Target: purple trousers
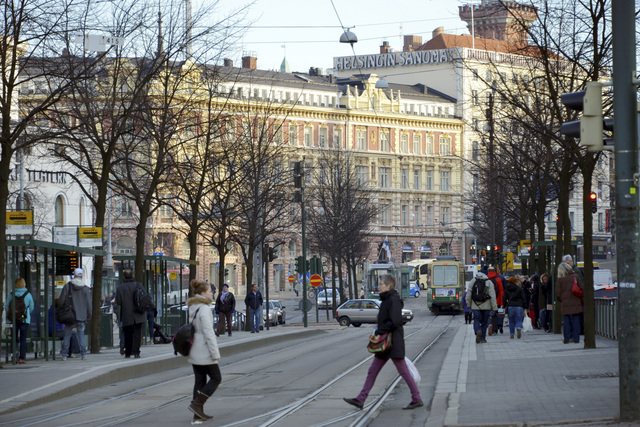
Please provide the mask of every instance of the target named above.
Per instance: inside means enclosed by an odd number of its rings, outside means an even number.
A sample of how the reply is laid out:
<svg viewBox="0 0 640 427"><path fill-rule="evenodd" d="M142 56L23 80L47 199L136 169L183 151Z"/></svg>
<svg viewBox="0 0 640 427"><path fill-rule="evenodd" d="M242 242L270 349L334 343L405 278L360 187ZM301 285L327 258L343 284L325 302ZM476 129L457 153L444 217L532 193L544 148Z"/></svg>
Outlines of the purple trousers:
<svg viewBox="0 0 640 427"><path fill-rule="evenodd" d="M365 402L370 391L371 390L380 371L389 359L374 357L369 369L364 385L356 400L363 403ZM391 358L399 374L405 381L410 388L412 399L412 403L422 401L418 387L413 378L405 362L404 358Z"/></svg>

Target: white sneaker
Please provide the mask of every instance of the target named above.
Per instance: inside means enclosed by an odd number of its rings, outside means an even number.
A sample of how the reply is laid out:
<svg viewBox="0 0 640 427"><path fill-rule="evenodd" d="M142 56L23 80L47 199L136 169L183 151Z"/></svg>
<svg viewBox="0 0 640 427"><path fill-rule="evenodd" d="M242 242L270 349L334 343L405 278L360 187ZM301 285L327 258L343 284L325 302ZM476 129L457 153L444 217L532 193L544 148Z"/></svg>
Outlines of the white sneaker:
<svg viewBox="0 0 640 427"><path fill-rule="evenodd" d="M67 359L68 358L64 356L60 359L63 361L66 361Z"/></svg>
<svg viewBox="0 0 640 427"><path fill-rule="evenodd" d="M87 357L86 356L82 356L81 359L82 360L87 360Z"/></svg>

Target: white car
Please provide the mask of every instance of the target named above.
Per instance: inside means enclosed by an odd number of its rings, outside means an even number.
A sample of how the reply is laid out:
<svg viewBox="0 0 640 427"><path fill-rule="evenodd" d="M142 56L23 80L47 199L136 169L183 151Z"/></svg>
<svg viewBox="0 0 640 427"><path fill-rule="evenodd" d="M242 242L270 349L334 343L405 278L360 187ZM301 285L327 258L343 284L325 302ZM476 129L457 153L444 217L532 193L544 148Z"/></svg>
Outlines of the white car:
<svg viewBox="0 0 640 427"><path fill-rule="evenodd" d="M281 305L278 300L269 300L269 306L268 304L269 313L270 325L275 326L279 324L286 324L286 313L284 310L285 307ZM262 309L263 315L263 320L266 324L267 320L267 303L265 302Z"/></svg>
<svg viewBox="0 0 640 427"><path fill-rule="evenodd" d="M328 288L319 292L317 297L318 305L318 309L324 308L328 308L333 306L333 288ZM340 305L341 303L340 293L336 291L336 307Z"/></svg>

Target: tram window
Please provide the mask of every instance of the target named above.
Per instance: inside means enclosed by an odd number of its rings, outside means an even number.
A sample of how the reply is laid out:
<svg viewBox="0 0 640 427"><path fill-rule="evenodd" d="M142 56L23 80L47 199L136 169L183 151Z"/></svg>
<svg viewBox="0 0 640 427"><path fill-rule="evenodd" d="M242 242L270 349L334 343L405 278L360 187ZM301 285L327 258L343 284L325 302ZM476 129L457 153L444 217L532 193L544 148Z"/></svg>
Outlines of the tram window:
<svg viewBox="0 0 640 427"><path fill-rule="evenodd" d="M438 286L457 285L458 277L458 270L457 266L453 265L452 266L442 265L443 266L438 265L433 267L433 280L434 286Z"/></svg>

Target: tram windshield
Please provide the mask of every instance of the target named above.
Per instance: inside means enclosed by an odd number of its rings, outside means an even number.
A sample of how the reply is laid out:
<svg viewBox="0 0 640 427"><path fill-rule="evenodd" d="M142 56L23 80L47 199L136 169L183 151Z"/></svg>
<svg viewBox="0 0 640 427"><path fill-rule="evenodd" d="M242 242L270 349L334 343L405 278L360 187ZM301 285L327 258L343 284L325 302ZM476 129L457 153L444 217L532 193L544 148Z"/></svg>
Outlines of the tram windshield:
<svg viewBox="0 0 640 427"><path fill-rule="evenodd" d="M433 286L457 286L458 280L458 267L455 265L434 265L433 268Z"/></svg>

